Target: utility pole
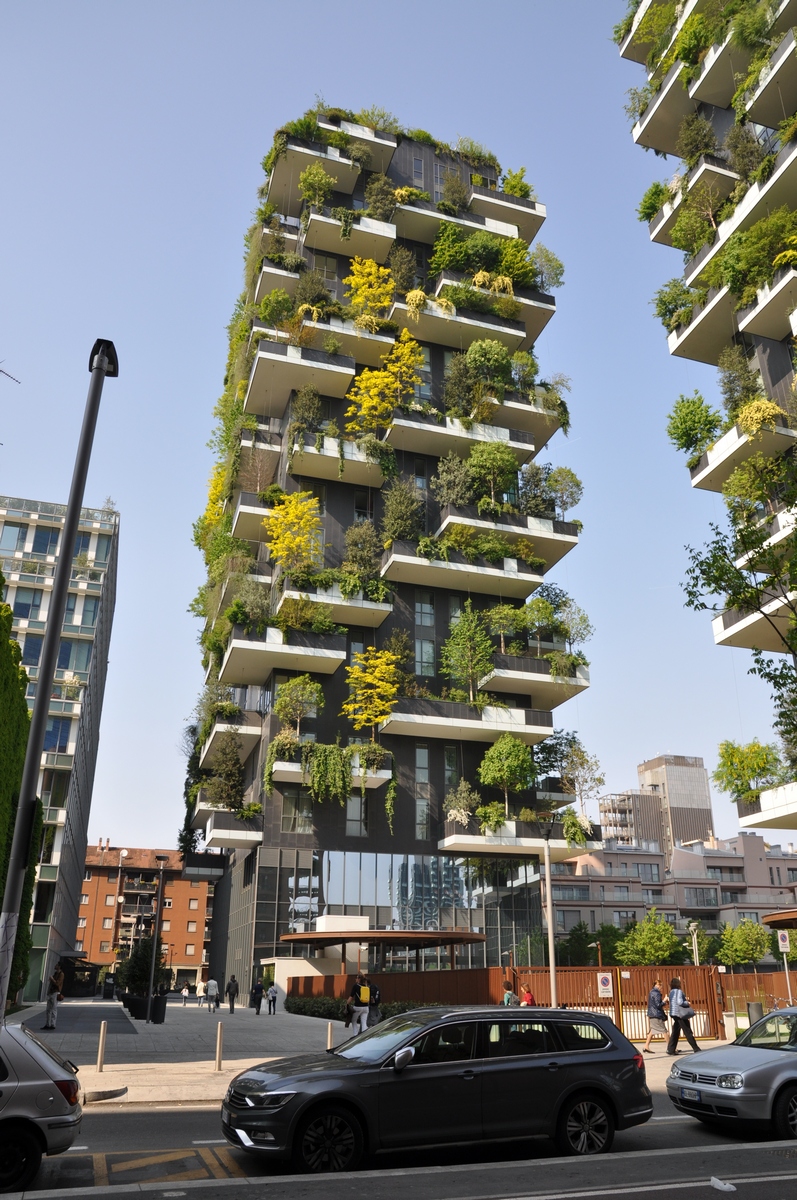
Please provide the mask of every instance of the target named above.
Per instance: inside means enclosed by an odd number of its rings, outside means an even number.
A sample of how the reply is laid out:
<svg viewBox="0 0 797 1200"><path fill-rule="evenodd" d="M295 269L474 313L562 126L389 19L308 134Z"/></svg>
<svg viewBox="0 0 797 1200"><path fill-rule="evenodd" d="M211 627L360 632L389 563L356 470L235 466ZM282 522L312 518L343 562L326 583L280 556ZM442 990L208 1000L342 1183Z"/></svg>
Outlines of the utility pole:
<svg viewBox="0 0 797 1200"><path fill-rule="evenodd" d="M99 338L92 349L89 361L90 382L50 600L47 625L43 641L28 739L0 920L0 1012L4 1021L14 951L20 917L27 921L30 913L20 914L25 878L32 850L31 839L36 808L39 773L69 583L71 578L73 550L79 522L104 380L118 377L118 360L113 342Z"/></svg>
<svg viewBox="0 0 797 1200"><path fill-rule="evenodd" d="M552 1008L558 1008L558 1003L555 956L555 935L551 880L550 838L554 820L550 820L546 825L544 836L544 862L546 897L546 911L549 959L550 997Z"/></svg>
<svg viewBox="0 0 797 1200"><path fill-rule="evenodd" d="M164 878L164 865L168 860L168 855L155 855L159 865L159 877L153 935L153 940L148 995L146 1023L151 1023L155 966L156 962L160 957L160 919L163 900Z"/></svg>

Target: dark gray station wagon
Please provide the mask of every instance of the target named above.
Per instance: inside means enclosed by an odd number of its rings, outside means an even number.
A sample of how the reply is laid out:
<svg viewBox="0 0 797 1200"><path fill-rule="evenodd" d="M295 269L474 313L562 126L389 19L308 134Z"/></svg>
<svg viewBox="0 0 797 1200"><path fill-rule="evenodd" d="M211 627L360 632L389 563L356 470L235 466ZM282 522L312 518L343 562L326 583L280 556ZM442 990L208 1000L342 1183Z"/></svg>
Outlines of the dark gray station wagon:
<svg viewBox="0 0 797 1200"><path fill-rule="evenodd" d="M283 1059L247 1069L232 1081L222 1105L222 1131L230 1143L249 1152L293 1159L297 1169L310 1172L354 1170L364 1155L403 1148L514 1139L543 1134L554 1138L561 1154L592 1155L609 1151L615 1130L647 1122L653 1109L642 1056L608 1018L566 1009L418 1009L385 1021L332 1051Z"/></svg>

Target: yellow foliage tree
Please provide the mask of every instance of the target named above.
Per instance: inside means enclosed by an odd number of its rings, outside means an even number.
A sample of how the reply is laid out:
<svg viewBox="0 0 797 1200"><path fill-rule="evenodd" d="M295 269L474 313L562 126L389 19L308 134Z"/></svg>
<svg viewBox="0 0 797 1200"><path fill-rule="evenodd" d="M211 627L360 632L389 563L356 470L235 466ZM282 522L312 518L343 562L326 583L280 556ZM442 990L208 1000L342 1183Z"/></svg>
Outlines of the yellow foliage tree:
<svg viewBox="0 0 797 1200"><path fill-rule="evenodd" d="M355 315L355 324L359 327L376 331L377 318L386 311L395 296L395 285L390 268L380 266L373 260L354 256L351 265L351 274L342 280L349 290L348 297Z"/></svg>
<svg viewBox="0 0 797 1200"><path fill-rule="evenodd" d="M323 528L319 513L319 500L309 492L290 493L263 522L272 560L286 573L298 572L312 566L318 558L322 540Z"/></svg>
<svg viewBox="0 0 797 1200"><path fill-rule="evenodd" d="M349 688L349 699L342 705L341 715L351 718L355 731L370 727L372 740L374 740L376 726L388 717L392 711L398 694L400 657L387 650L378 650L374 647L367 647L364 652L354 654L352 665L346 668L347 683Z"/></svg>
<svg viewBox="0 0 797 1200"><path fill-rule="evenodd" d="M390 425L395 407L410 400L414 396L415 388L421 381L419 369L424 360L423 351L408 331L404 329L390 352L382 357L383 368L375 370L366 369L356 379L348 395L351 403L346 413L347 421L346 430L350 433L376 432L378 428Z"/></svg>
<svg viewBox="0 0 797 1200"><path fill-rule="evenodd" d="M783 409L772 401L763 399L750 401L739 409L736 418L736 422L746 435L753 437L758 434L764 426L773 426L777 417L786 415Z"/></svg>

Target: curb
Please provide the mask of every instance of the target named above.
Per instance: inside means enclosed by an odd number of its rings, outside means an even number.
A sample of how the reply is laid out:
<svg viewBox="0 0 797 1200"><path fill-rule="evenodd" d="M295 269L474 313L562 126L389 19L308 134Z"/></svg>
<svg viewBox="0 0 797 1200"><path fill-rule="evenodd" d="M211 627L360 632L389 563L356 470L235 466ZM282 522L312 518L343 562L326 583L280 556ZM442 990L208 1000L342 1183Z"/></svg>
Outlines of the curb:
<svg viewBox="0 0 797 1200"><path fill-rule="evenodd" d="M125 1086L116 1089L103 1090L84 1092L83 1097L83 1102L85 1105L105 1100L118 1098L127 1094L128 1088Z"/></svg>

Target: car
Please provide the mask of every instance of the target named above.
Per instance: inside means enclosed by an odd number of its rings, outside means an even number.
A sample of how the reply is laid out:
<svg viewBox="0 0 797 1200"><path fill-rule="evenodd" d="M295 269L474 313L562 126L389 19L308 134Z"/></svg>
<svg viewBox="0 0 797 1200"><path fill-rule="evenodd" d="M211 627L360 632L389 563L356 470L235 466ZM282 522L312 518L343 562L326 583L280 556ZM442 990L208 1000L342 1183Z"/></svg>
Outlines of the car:
<svg viewBox="0 0 797 1200"><path fill-rule="evenodd" d="M697 1053L674 1065L666 1082L669 1097L679 1111L694 1117L705 1124L713 1126L752 1121L769 1123L778 1137L797 1139L797 1006L774 1011L757 1022L726 1047Z"/></svg>
<svg viewBox="0 0 797 1200"><path fill-rule="evenodd" d="M264 1157L292 1158L296 1169L309 1172L354 1170L364 1155L409 1148L549 1135L564 1155L595 1155L610 1150L615 1130L647 1122L652 1112L651 1094L646 1085L644 1059L608 1018L587 1012L543 1009L442 1007L415 1010L387 1019L331 1051L276 1060L246 1069L232 1080L221 1107L221 1125L225 1138L235 1147Z"/></svg>
<svg viewBox="0 0 797 1200"><path fill-rule="evenodd" d="M76 1068L23 1025L3 1024L0 1028L0 1193L21 1191L29 1185L37 1174L43 1155L56 1155L69 1149L79 1132L82 1118Z"/></svg>

